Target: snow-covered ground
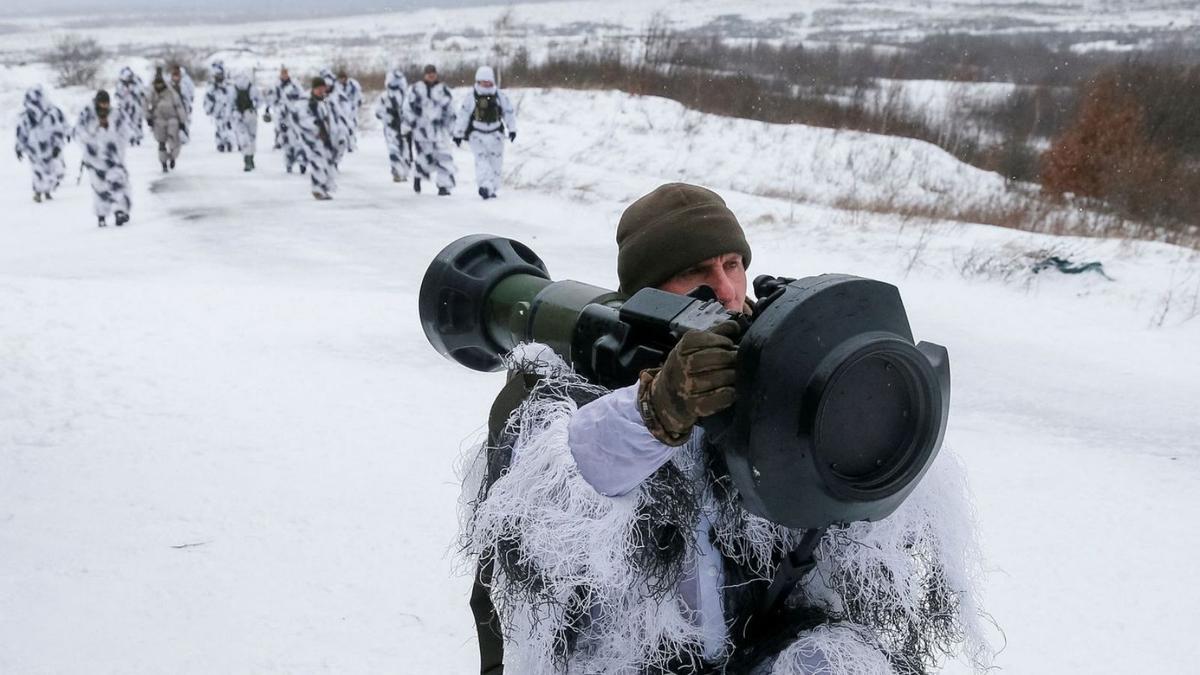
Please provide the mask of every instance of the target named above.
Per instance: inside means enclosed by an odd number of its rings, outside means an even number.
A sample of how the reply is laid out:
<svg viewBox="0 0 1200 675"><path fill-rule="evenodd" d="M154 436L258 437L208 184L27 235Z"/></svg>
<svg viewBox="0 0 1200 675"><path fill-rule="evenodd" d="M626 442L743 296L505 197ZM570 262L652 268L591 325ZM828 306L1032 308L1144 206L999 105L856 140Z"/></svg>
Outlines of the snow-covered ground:
<svg viewBox="0 0 1200 675"><path fill-rule="evenodd" d="M386 69L398 63L475 61L483 56L524 46L535 59L550 51L605 46L636 49L650 26L732 39L802 40L818 44L904 42L947 32L989 33L1042 33L1081 44L1081 50L1167 42L1194 46L1200 38L1200 4L1192 0L1078 0L1068 3L1021 0L960 0L956 2L931 2L927 0L761 0L751 3L722 0L566 0L542 3L501 3L478 7L447 9L433 7L416 11L239 23L195 21L185 24L159 14L144 16L66 16L5 19L1 24L0 63L24 63L68 32L95 37L103 46L118 53L153 52L171 44L222 55L239 67L276 68L281 55L295 68L314 68L336 57L361 67Z"/></svg>
<svg viewBox="0 0 1200 675"><path fill-rule="evenodd" d="M1003 633L997 664L1010 673L1186 673L1200 660L1200 589L1192 570L1200 539L1193 521L1200 505L1200 253L1158 244L1056 238L974 225L922 221L840 208L876 193L918 202L950 194L970 199L1001 189L998 177L960 165L932 146L882 137L730 120L685 111L674 103L619 94L518 90L522 127L508 159L508 189L490 203L475 198L469 153L459 151L460 188L446 199L391 183L379 129L366 129L359 152L347 158L334 202L312 201L305 178L285 175L279 155L262 148L256 173L243 174L239 158L215 153L202 115L175 174L161 175L151 145L129 150L135 204L128 228L95 228L87 183L74 185L78 149L68 149L69 181L48 205L30 201L27 166L0 154L0 557L0 673L462 673L476 663L467 578L455 573L456 458L478 437L501 376L472 373L435 355L417 323L416 295L426 264L442 246L464 233L489 232L521 239L541 255L555 277L615 285L615 223L625 203L666 180L700 181L724 194L744 224L755 252L752 273L803 275L837 271L879 278L900 285L916 335L950 348L956 387L947 441L970 469L989 570L986 604ZM1028 272L1028 262L1049 252L1103 263L1111 279ZM24 87L47 76L38 65L0 68L0 109L15 111ZM88 94L74 90L51 92L73 117ZM11 139L13 119L0 117L0 138Z"/></svg>

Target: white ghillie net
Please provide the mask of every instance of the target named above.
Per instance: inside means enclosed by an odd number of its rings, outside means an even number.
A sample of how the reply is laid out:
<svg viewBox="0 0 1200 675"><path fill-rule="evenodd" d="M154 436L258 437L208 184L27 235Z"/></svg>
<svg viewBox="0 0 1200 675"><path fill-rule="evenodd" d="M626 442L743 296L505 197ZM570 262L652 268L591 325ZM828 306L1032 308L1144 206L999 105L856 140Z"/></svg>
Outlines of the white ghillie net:
<svg viewBox="0 0 1200 675"><path fill-rule="evenodd" d="M490 593L505 630L505 665L511 672L534 675L568 673L642 673L697 658L704 636L675 589L684 564L691 558L700 503L713 500L713 475L706 473L700 444L689 443L662 469L630 494L616 498L601 496L580 475L567 443L568 423L578 406L606 392L578 378L560 358L541 345L523 345L509 355L508 366L542 376L534 391L510 418L506 432L512 454L502 458L507 468L489 477L488 447L474 453L463 467L461 546L472 571L480 558L496 562ZM986 667L990 650L981 630L977 585L981 568L964 473L956 458L944 450L913 494L888 520L831 529L817 551L818 564L791 599L823 609L837 622L802 632L781 651L770 671L782 675L895 673L905 675L927 672L939 658L963 652L978 668ZM780 555L796 546L803 531L789 530L747 513L727 499L713 523L717 548L755 578L769 578Z"/></svg>
<svg viewBox="0 0 1200 675"><path fill-rule="evenodd" d="M877 523L860 522L829 531L818 548L816 569L801 586L807 601L824 606L830 613L870 627L897 671L903 675L927 672L930 660L961 653L978 671L990 666L991 650L983 631L983 615L978 590L983 575L982 558L975 534L974 515L963 465L953 453L943 449L921 482L894 514Z"/></svg>

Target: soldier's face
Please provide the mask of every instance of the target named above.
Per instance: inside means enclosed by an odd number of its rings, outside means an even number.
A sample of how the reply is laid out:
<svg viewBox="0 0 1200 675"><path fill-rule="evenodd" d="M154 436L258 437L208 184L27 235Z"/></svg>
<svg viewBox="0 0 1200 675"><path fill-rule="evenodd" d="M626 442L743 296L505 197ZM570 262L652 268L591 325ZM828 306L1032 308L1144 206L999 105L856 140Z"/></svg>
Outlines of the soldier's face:
<svg viewBox="0 0 1200 675"><path fill-rule="evenodd" d="M290 79L290 75L286 69L280 71L280 79L283 81L287 81Z"/></svg>
<svg viewBox="0 0 1200 675"><path fill-rule="evenodd" d="M742 311L747 291L746 269L741 255L737 253L727 253L703 261L677 274L659 286L660 290L685 295L701 285L707 285L713 289L722 305L728 310L738 312Z"/></svg>
<svg viewBox="0 0 1200 675"><path fill-rule="evenodd" d="M327 93L327 89L326 86L322 85L317 87L313 88L312 92L315 97L319 99L324 99Z"/></svg>
<svg viewBox="0 0 1200 675"><path fill-rule="evenodd" d="M96 103L96 108L97 114L101 117L105 117L109 114L110 108L110 103L105 101Z"/></svg>
<svg viewBox="0 0 1200 675"><path fill-rule="evenodd" d="M178 73L173 73L171 76L172 83L178 85L181 81L181 75Z"/></svg>
<svg viewBox="0 0 1200 675"><path fill-rule="evenodd" d="M437 72L428 72L423 75L424 81L431 84L436 82L438 78Z"/></svg>
<svg viewBox="0 0 1200 675"><path fill-rule="evenodd" d="M489 88L494 87L494 82L490 80L480 80L476 82L480 87L485 88Z"/></svg>

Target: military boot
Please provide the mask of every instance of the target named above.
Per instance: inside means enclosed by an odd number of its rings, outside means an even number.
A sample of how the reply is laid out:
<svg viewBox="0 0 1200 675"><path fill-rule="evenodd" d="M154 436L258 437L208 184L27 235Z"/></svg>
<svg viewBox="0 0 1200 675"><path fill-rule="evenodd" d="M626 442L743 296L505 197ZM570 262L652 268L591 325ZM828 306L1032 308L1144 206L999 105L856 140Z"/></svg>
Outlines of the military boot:
<svg viewBox="0 0 1200 675"><path fill-rule="evenodd" d="M449 189L444 187L439 187L438 192L438 196L449 196L451 193Z"/></svg>
<svg viewBox="0 0 1200 675"><path fill-rule="evenodd" d="M34 192L33 200L37 203L41 203L42 201L42 193L38 192Z"/></svg>
<svg viewBox="0 0 1200 675"><path fill-rule="evenodd" d="M126 213L118 210L115 214L115 223L117 227L122 226L129 221L129 215Z"/></svg>
<svg viewBox="0 0 1200 675"><path fill-rule="evenodd" d="M421 180L419 177L415 177L413 181L413 188L416 193L421 193Z"/></svg>
<svg viewBox="0 0 1200 675"><path fill-rule="evenodd" d="M107 224L106 219L104 216L99 216L98 219L98 226L101 227L106 227Z"/></svg>

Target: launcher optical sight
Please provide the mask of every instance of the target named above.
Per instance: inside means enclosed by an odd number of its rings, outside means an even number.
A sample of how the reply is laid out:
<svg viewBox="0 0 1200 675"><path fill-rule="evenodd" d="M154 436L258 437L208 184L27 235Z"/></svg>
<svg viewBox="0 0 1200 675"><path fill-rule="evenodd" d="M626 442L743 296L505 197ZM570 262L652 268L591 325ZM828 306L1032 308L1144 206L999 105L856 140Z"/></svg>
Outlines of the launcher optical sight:
<svg viewBox="0 0 1200 675"><path fill-rule="evenodd" d="M450 244L435 258L425 274L419 296L420 316L425 335L438 352L474 370L493 371L503 367L502 357L521 342L544 342L589 381L611 388L633 385L642 369L658 366L686 331L707 329L734 317L744 328L738 347L735 406L724 413L702 420L703 429L724 458L745 506L751 512L787 527L812 529L862 520L879 520L891 514L910 493L933 461L945 433L950 395L949 363L946 348L925 341L915 345L898 289L884 282L838 274L793 279L762 276L753 281L757 302L753 316L728 312L705 286L688 296L646 288L627 298L615 292L575 281L551 281L543 261L529 248L514 240L488 235L470 235Z"/></svg>

